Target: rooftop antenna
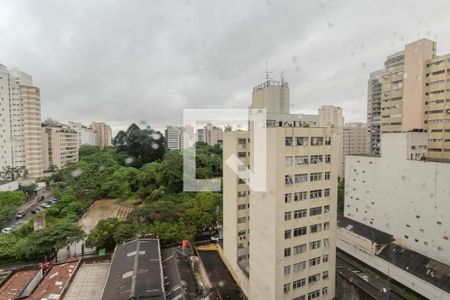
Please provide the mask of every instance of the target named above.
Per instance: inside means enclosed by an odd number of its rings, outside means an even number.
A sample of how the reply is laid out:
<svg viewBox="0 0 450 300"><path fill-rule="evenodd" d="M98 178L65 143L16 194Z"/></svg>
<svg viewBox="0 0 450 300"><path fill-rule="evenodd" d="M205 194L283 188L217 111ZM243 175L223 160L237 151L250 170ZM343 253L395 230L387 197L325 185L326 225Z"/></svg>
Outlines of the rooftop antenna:
<svg viewBox="0 0 450 300"><path fill-rule="evenodd" d="M270 78L269 74L273 72L271 72L269 71L268 66L268 60L266 60L266 72L265 70L266 75L266 79L267 83L270 79Z"/></svg>

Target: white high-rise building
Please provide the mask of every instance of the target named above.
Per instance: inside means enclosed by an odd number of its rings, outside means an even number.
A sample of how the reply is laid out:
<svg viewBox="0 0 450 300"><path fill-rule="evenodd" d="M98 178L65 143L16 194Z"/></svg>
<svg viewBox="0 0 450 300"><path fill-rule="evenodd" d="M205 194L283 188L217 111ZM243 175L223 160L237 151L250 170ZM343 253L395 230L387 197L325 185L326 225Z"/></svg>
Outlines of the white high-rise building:
<svg viewBox="0 0 450 300"><path fill-rule="evenodd" d="M248 299L333 299L335 294L335 250L337 177L339 166L340 139L333 128L312 128L300 118L289 114L289 88L287 82L267 81L253 89L253 99L251 108L267 109L267 116L265 136L266 140L265 145L254 145L253 130L224 132L224 161L234 154L242 164L236 167L238 175L228 164L224 163L224 252L227 263ZM257 191L250 188L248 176L239 177L238 173L246 175L244 166L248 166L251 172L255 172L255 165L259 163L254 156L266 146L266 179L267 187L265 191Z"/></svg>
<svg viewBox="0 0 450 300"><path fill-rule="evenodd" d="M166 130L165 131L165 136L167 147L167 148L171 150L175 150L175 149L179 150L183 148L183 143L184 129L183 127L171 126L167 126Z"/></svg>
<svg viewBox="0 0 450 300"><path fill-rule="evenodd" d="M40 91L38 87L33 86L32 77L26 73L16 70L8 70L6 66L0 64L0 166L0 170L7 166L18 167L25 167L29 177L36 178L43 176L42 147L40 133L41 112L40 99Z"/></svg>
<svg viewBox="0 0 450 300"><path fill-rule="evenodd" d="M339 107L328 105L324 105L320 107L319 112L319 126L322 127L342 127L344 124L343 109Z"/></svg>
<svg viewBox="0 0 450 300"><path fill-rule="evenodd" d="M74 122L68 122L67 126L72 129L73 129L78 133L79 145L97 145L97 135L94 129L85 126L80 123Z"/></svg>

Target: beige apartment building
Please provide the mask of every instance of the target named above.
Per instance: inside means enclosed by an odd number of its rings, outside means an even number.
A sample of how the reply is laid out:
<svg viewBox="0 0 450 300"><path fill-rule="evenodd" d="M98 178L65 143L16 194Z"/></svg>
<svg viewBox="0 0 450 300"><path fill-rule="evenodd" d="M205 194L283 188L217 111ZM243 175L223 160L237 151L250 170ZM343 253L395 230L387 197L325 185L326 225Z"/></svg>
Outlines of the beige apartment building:
<svg viewBox="0 0 450 300"><path fill-rule="evenodd" d="M43 150L42 152L44 169L46 171L53 169L62 169L70 163L77 162L79 157L78 154L79 145L78 143L79 139L77 131L57 122L51 121L43 122L41 127Z"/></svg>
<svg viewBox="0 0 450 300"><path fill-rule="evenodd" d="M91 127L95 132L96 133L97 145L103 148L110 146L112 143L112 131L111 127L107 124L103 122L92 122Z"/></svg>
<svg viewBox="0 0 450 300"><path fill-rule="evenodd" d="M42 145L40 135L41 110L40 107L40 93L39 89L33 85L32 77L26 73L16 70L8 70L6 66L0 64L0 166L0 170L7 166L20 167L26 167L28 177L37 178L43 176L43 166L41 152Z"/></svg>
<svg viewBox="0 0 450 300"><path fill-rule="evenodd" d="M438 56L427 62L426 66L425 89L425 126L429 132L428 151L427 158L437 160L450 160L450 54L442 56Z"/></svg>
<svg viewBox="0 0 450 300"><path fill-rule="evenodd" d="M224 252L227 264L238 280L243 291L249 299L333 299L335 294L335 258L337 178L339 166L340 139L333 128L315 128L305 127L301 121L274 119L289 114L289 83L270 80L254 88L251 108L267 108L267 116L265 139L265 145L254 145L252 130L224 132L224 161L234 154L241 162L236 168L236 172L224 162ZM250 189L250 174L260 162L255 161L256 153L266 146L266 190L258 191Z"/></svg>
<svg viewBox="0 0 450 300"><path fill-rule="evenodd" d="M344 124L343 110L342 108L330 105L324 105L320 107L319 112L319 127L342 127Z"/></svg>
<svg viewBox="0 0 450 300"><path fill-rule="evenodd" d="M380 133L392 133L407 132L413 130L424 130L428 132L428 149L427 158L434 160L450 160L450 154L450 64L450 54L436 57L436 42L426 39L422 39L406 45L404 50L392 55L387 58L381 80L382 85L381 100L381 116ZM371 121L368 114L368 121ZM370 96L368 101L370 105Z"/></svg>
<svg viewBox="0 0 450 300"><path fill-rule="evenodd" d="M342 164L340 174L343 177L345 177L345 157L348 155L366 155L370 153L370 137L368 128L366 124L358 122L348 123L343 126L341 131L342 137L342 153L341 162Z"/></svg>

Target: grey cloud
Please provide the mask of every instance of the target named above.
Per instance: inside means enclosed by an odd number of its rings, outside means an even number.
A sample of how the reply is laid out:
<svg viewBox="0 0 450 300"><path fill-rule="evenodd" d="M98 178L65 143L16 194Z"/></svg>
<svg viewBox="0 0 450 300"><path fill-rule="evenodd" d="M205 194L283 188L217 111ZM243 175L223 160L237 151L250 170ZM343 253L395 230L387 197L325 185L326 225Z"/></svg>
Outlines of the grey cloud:
<svg viewBox="0 0 450 300"><path fill-rule="evenodd" d="M2 43L0 50L0 62L10 66L16 66L32 75L42 94L43 118L84 121L103 120L110 122L116 130L130 123L145 120L154 127L160 128L167 124L181 123L182 109L200 107L246 107L250 104L252 87L263 80L266 59L275 78L279 78L281 70L290 84L292 111L314 113L322 103L342 106L347 121L365 121L367 78L371 71L381 68L387 55L402 49L403 45L420 37L435 39L438 43L438 53L450 52L450 27L446 12L450 5L445 1L428 2L422 1L265 1L48 1L20 1L0 1L0 35Z"/></svg>

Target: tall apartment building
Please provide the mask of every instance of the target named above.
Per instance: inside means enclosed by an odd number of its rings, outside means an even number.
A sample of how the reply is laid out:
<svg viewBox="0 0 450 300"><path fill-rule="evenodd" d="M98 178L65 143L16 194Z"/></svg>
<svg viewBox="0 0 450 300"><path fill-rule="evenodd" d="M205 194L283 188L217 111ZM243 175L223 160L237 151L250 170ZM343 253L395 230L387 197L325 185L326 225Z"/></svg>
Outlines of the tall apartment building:
<svg viewBox="0 0 450 300"><path fill-rule="evenodd" d="M429 135L428 152L427 157L436 160L450 160L450 53L442 56L437 56L427 62L426 66L425 89L425 127L427 128Z"/></svg>
<svg viewBox="0 0 450 300"><path fill-rule="evenodd" d="M171 150L178 149L183 149L183 145L184 141L183 142L184 133L184 129L183 127L171 126L167 126L165 132L165 136L167 147L167 148Z"/></svg>
<svg viewBox="0 0 450 300"><path fill-rule="evenodd" d="M344 251L429 299L450 299L450 224L448 216L450 215L450 186L448 182L450 175L450 163L431 162L422 160L427 151L428 136L426 132L407 132L401 133L382 134L382 147L381 156L347 156L346 161L345 203L344 216L352 221L342 220L344 224L339 224L338 239L338 247Z"/></svg>
<svg viewBox="0 0 450 300"><path fill-rule="evenodd" d="M304 123L293 118L289 120L276 118L289 115L289 83L270 80L254 88L251 108L262 108L267 110L267 118L265 135L266 141L265 145L255 145L253 141L253 130L224 132L224 161L233 154L241 161L236 168L244 178L240 178L225 162L224 169L224 252L227 264L238 280L243 291L249 299L333 299L335 292L335 246L337 179L340 142L334 128L313 128L304 126ZM262 163L255 161L255 153L266 147L267 155L265 156L267 189L263 191L250 190L249 181L246 165L253 173L255 164Z"/></svg>
<svg viewBox="0 0 450 300"><path fill-rule="evenodd" d="M77 131L57 122L51 121L47 121L42 124L41 132L43 148L42 154L44 169L45 171L50 170L53 168L59 169L63 169L67 164L78 161L79 137Z"/></svg>
<svg viewBox="0 0 450 300"><path fill-rule="evenodd" d="M367 124L370 135L370 153L374 155L380 155L380 143L381 109L381 94L382 86L381 79L383 74L383 70L379 70L371 73L370 74L368 82L368 93L367 116Z"/></svg>
<svg viewBox="0 0 450 300"><path fill-rule="evenodd" d="M344 125L344 121L343 112L342 108L329 105L324 105L320 107L319 112L319 126L322 127L341 127Z"/></svg>
<svg viewBox="0 0 450 300"><path fill-rule="evenodd" d="M197 129L197 141L202 142L204 142L211 146L224 143L223 142L223 129L219 127L214 126L210 123L208 123L205 127Z"/></svg>
<svg viewBox="0 0 450 300"><path fill-rule="evenodd" d="M84 145L97 145L97 134L94 129L91 128L83 125L81 123L73 122L68 122L67 126L72 129L75 130L78 134L78 142L79 146Z"/></svg>
<svg viewBox="0 0 450 300"><path fill-rule="evenodd" d="M341 150L342 158L341 156L342 168L340 172L342 177L345 177L345 157L348 155L365 155L369 154L370 150L370 145L368 128L365 123L348 123L343 126L341 131L342 137L342 152Z"/></svg>
<svg viewBox="0 0 450 300"><path fill-rule="evenodd" d="M97 141L97 145L103 148L110 146L112 143L112 132L111 127L107 124L103 122L92 122L91 127L94 130L96 134Z"/></svg>
<svg viewBox="0 0 450 300"><path fill-rule="evenodd" d="M37 178L43 175L42 148L40 136L40 124L41 120L40 101L40 93L39 88L33 86L32 77L26 73L16 70L8 70L6 66L0 64L0 142L0 170L6 166L25 167L30 177Z"/></svg>
<svg viewBox="0 0 450 300"><path fill-rule="evenodd" d="M416 129L428 131L428 148L427 159L450 161L450 100L448 95L450 91L450 54L436 56L436 42L423 39L406 45L404 50L387 57L381 79L382 86L381 93L381 118L380 133L392 133L405 132ZM368 106L371 107L370 86L369 79L369 93ZM368 113L368 122L371 121ZM377 154L376 150L371 152Z"/></svg>

